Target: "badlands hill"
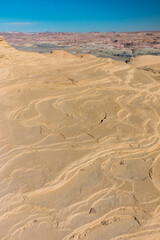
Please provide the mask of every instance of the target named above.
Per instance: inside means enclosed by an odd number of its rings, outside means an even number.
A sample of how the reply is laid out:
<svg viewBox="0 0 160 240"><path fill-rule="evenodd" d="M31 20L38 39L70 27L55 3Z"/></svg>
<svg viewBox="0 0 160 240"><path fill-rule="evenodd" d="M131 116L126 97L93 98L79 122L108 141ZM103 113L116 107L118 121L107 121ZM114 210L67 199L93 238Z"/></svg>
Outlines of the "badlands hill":
<svg viewBox="0 0 160 240"><path fill-rule="evenodd" d="M160 55L160 31L150 32L102 32L90 32L86 33L68 32L43 32L35 33L13 32L0 32L0 33L8 43L16 48L17 50L28 51L43 53L49 53L53 50L66 50L70 53L75 55L78 54L91 54L97 57L106 58L111 58L120 61L124 61L131 57L142 55Z"/></svg>
<svg viewBox="0 0 160 240"><path fill-rule="evenodd" d="M85 55L74 56L64 51L58 51L47 54L20 52L10 46L0 37L0 176L0 240L7 240L113 240L160 240L160 57L152 56L145 56L133 58L127 63Z"/></svg>

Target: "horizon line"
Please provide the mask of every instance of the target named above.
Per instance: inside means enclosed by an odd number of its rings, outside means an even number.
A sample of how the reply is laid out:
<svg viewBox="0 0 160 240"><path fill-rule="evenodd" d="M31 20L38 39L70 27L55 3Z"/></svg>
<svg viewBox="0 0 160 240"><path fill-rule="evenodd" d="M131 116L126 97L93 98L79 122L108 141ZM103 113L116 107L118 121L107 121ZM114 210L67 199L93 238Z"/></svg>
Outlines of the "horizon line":
<svg viewBox="0 0 160 240"><path fill-rule="evenodd" d="M160 30L150 30L134 31L98 31L94 30L96 31L76 31L78 32L72 31L0 31L0 33L134 33L145 32L143 33L148 32L160 32Z"/></svg>

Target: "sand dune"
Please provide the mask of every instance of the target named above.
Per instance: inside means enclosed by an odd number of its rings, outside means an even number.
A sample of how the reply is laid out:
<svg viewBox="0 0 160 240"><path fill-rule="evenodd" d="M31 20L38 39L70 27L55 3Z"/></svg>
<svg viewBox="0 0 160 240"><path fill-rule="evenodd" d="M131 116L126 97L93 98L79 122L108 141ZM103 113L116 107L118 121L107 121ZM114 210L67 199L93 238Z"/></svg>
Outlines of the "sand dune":
<svg viewBox="0 0 160 240"><path fill-rule="evenodd" d="M109 59L105 59L88 56L73 56L63 51L45 54L18 52L0 38L0 159L0 240L75 240L79 239L90 240L160 240L160 234L160 81L160 57L152 56L137 57L128 63L119 62Z"/></svg>

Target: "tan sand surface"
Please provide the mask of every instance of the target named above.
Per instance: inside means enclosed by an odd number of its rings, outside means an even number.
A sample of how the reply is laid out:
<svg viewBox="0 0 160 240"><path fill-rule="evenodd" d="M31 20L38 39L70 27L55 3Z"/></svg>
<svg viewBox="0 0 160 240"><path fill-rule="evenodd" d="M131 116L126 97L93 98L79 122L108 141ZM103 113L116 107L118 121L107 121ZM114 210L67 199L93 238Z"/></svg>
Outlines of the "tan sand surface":
<svg viewBox="0 0 160 240"><path fill-rule="evenodd" d="M128 63L119 62L109 59L102 59L86 55L73 56L63 51L55 51L50 54L44 54L20 52L11 47L0 37L0 177L0 240L112 240L160 240L160 57L152 56L135 57Z"/></svg>

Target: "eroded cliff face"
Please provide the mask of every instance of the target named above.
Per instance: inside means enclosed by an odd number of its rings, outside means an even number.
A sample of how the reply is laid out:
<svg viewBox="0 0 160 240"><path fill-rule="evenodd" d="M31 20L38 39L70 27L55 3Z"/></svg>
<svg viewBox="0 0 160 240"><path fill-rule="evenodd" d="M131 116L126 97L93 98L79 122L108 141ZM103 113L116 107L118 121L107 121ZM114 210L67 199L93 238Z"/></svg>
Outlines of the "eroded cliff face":
<svg viewBox="0 0 160 240"><path fill-rule="evenodd" d="M155 240L159 240L160 230L159 222L160 214L160 116L159 104L160 100L160 83L159 79L160 57L146 56L134 58L126 64L108 59L101 59L87 55L73 56L63 51L50 54L27 53L16 51L1 39L0 44L0 69L0 205L0 240L45 240L67 240L71 239L98 240Z"/></svg>
<svg viewBox="0 0 160 240"><path fill-rule="evenodd" d="M18 53L16 49L11 47L4 39L4 38L0 36L0 64L4 64L5 62L5 61L9 60L13 60L16 55L18 55L15 53Z"/></svg>

